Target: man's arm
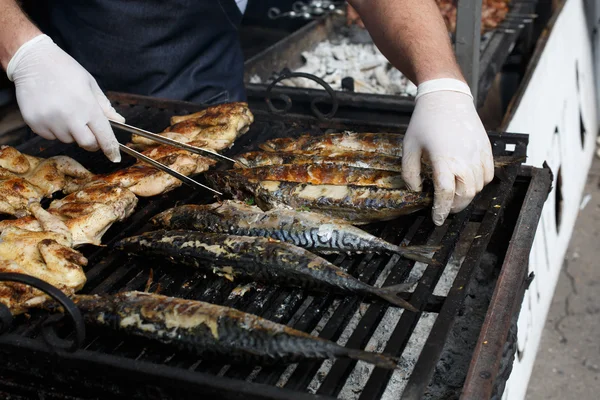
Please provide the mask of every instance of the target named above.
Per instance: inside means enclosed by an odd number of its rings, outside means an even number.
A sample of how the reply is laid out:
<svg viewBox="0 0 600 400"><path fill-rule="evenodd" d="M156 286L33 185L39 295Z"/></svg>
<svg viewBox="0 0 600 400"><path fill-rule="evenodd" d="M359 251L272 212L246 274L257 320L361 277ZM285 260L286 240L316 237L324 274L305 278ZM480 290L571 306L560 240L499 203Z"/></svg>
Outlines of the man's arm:
<svg viewBox="0 0 600 400"><path fill-rule="evenodd" d="M0 0L0 62L9 79L14 82L17 101L24 120L35 133L49 140L57 139L65 143L75 142L81 147L90 151L101 149L109 159L115 162L121 161L119 146L108 120L110 118L124 122L124 118L115 111L93 77L75 60L56 45L51 38L44 34L30 21L14 0Z"/></svg>
<svg viewBox="0 0 600 400"><path fill-rule="evenodd" d="M493 158L489 139L473 104L473 97L456 61L445 24L434 0L348 0L359 14L377 46L390 62L418 86L415 108L403 143L402 172L403 177L410 189L421 190L421 163L424 158L432 165L435 194L432 216L435 223L441 226L450 212L458 212L467 207L477 193L493 179Z"/></svg>
<svg viewBox="0 0 600 400"><path fill-rule="evenodd" d="M15 0L0 0L0 63L5 71L9 62L12 57L22 45L31 39L41 34L40 30L31 22L23 12Z"/></svg>
<svg viewBox="0 0 600 400"><path fill-rule="evenodd" d="M416 85L429 80L441 78L452 78L465 81L456 62L445 23L437 6L433 0L379 0L375 2L371 0L350 0L349 2L358 12L377 46L390 62L412 81Z"/></svg>

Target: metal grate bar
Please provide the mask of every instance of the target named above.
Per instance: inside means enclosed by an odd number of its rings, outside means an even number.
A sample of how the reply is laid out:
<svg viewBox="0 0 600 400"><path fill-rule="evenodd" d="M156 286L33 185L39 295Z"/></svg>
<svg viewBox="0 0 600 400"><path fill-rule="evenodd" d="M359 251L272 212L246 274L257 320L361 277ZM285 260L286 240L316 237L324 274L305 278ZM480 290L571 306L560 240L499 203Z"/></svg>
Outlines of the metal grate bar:
<svg viewBox="0 0 600 400"><path fill-rule="evenodd" d="M513 184L518 172L518 167L511 167L508 171L509 178L501 184L498 197L490 200L492 204L488 204L488 210L481 224L465 259L437 318L406 386L402 399L420 399L427 387L432 376L457 313L464 301L465 294L473 273L479 264L481 259L494 231L509 198Z"/></svg>
<svg viewBox="0 0 600 400"><path fill-rule="evenodd" d="M420 317L420 313L404 312L401 317L384 350L385 353L398 356L400 355L409 339ZM472 203L467 209L454 216L442 241L442 249L436 254L435 258L446 265L459 238L459 234L467 224L469 215L473 207ZM428 266L413 294L411 298L412 303L418 308L423 307L427 299L433 292L434 288L443 272L443 269L435 266ZM391 375L392 371L375 368L372 373L360 396L360 400L376 399L383 393Z"/></svg>

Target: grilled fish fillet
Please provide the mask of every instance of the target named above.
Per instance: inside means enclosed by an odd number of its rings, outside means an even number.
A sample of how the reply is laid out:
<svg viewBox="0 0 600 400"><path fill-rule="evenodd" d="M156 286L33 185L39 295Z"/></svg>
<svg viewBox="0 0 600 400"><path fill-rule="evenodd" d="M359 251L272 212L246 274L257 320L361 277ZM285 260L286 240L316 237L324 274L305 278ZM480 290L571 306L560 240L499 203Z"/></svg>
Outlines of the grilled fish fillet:
<svg viewBox="0 0 600 400"><path fill-rule="evenodd" d="M242 154L234 158L247 167L253 168L289 164L297 165L312 164L322 164L353 167L358 168L397 172L401 172L401 158L377 154L361 152L331 152L323 151L313 154L301 154L285 152L262 152L256 151ZM240 164L236 163L233 168L241 168Z"/></svg>
<svg viewBox="0 0 600 400"><path fill-rule="evenodd" d="M270 166L240 169L235 169L238 173L253 181L282 181L289 182L308 183L318 185L344 185L367 186L395 189L406 188L406 185L400 174L396 172L368 169L358 168L349 166L329 164L304 164L298 165L286 164L284 165Z"/></svg>
<svg viewBox="0 0 600 400"><path fill-rule="evenodd" d="M404 136L400 134L390 133L366 133L344 132L342 133L334 133L317 136L305 135L299 137L289 138L281 138L273 139L264 143L259 146L262 150L270 152L315 153L319 153L323 151L332 152L359 152L374 153L396 157L402 157L402 145Z"/></svg>
<svg viewBox="0 0 600 400"><path fill-rule="evenodd" d="M206 175L210 184L230 194L236 199L244 199L253 195L259 206L265 210L281 207L308 210L346 221L348 223L355 225L367 224L373 222L391 220L431 206L433 202L433 194L429 192L414 192L409 190L351 186L320 185L275 181L253 181L249 180L235 170L226 171L210 171Z"/></svg>
<svg viewBox="0 0 600 400"><path fill-rule="evenodd" d="M210 353L225 357L231 362L248 360L261 363L292 362L307 359L347 358L364 361L382 368L393 369L397 367L397 360L389 356L343 347L334 343L259 317L230 308L198 301L187 300L140 292L124 292L114 295L77 295L73 299L88 323L108 327L131 335L144 337L202 355Z"/></svg>

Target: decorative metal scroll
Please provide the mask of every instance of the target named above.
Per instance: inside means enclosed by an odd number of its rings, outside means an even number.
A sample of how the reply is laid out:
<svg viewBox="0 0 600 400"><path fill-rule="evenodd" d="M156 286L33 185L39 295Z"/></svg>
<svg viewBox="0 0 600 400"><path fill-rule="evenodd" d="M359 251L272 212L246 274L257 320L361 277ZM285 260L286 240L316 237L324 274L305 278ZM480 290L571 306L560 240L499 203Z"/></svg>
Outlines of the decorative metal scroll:
<svg viewBox="0 0 600 400"><path fill-rule="evenodd" d="M276 96L286 104L283 108L278 108L273 105L272 100L274 95L272 92L277 83L284 80L294 78L303 78L311 80L321 85L328 94L329 98L322 96L315 97L311 102L310 106L313 113L321 120L330 119L335 115L339 107L339 103L335 92L330 85L320 78L314 75L307 73L295 72L291 72L288 70L284 70L281 74L270 83L266 90L266 102L271 112L275 114L285 114L292 108L292 99L286 94L281 93ZM317 104L329 100L331 101L332 107L328 113L324 114L318 109Z"/></svg>
<svg viewBox="0 0 600 400"><path fill-rule="evenodd" d="M53 349L72 352L81 347L85 337L85 325L83 319L79 310L73 302L60 290L46 282L32 276L16 273L0 273L0 282L15 282L27 285L35 288L46 294L62 306L64 313L52 315L43 321L41 329L42 335L46 343ZM0 335L7 332L12 325L13 317L9 309L4 305L0 304ZM65 318L69 318L74 329L75 336L73 340L67 340L59 337L57 332L60 326L60 322Z"/></svg>
<svg viewBox="0 0 600 400"><path fill-rule="evenodd" d="M306 2L302 1L297 1L292 4L292 10L283 13L279 8L275 7L270 8L267 14L268 18L273 20L282 18L299 19L303 19L308 20L318 18L331 13L343 14L343 9L342 8L346 1L316 0Z"/></svg>

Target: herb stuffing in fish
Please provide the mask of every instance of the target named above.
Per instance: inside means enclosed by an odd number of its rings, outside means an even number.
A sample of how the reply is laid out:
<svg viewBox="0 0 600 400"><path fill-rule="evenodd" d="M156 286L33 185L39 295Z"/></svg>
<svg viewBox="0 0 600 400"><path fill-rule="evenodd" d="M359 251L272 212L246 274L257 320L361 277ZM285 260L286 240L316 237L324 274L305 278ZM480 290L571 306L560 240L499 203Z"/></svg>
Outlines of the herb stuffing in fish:
<svg viewBox="0 0 600 400"><path fill-rule="evenodd" d="M385 355L343 347L334 343L259 317L230 308L198 301L170 297L154 294L133 291L120 293L115 295L76 295L73 299L82 313L87 323L111 328L130 335L143 337L199 354L214 354L227 357L228 362L251 361L269 364L276 362L294 362L306 359L323 360L333 358L349 358L370 363L382 368L393 369L397 367L397 359Z"/></svg>
<svg viewBox="0 0 600 400"><path fill-rule="evenodd" d="M333 291L378 297L392 304L413 311L417 310L397 294L406 290L412 285L403 284L382 288L377 288L360 281L328 261L304 249L291 244L268 238L208 233L184 230L169 231L161 230L123 239L116 244L117 248L136 255L159 256L177 263L216 272L232 279L242 279L265 282L326 292Z"/></svg>

